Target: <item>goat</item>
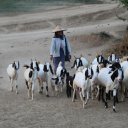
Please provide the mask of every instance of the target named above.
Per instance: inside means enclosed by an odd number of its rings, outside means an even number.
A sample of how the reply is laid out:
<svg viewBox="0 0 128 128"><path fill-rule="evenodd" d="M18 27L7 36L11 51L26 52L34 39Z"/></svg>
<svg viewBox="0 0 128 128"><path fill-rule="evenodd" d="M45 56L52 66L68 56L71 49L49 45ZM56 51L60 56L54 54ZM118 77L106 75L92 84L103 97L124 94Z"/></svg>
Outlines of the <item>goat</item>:
<svg viewBox="0 0 128 128"><path fill-rule="evenodd" d="M62 62L59 62L56 72L57 80L58 78L58 83L61 88L61 93L63 90L64 80L66 73L66 68L65 70L62 66Z"/></svg>
<svg viewBox="0 0 128 128"><path fill-rule="evenodd" d="M26 69L24 73L24 76L26 83L28 91L28 98L31 98L33 101L34 91L35 82L36 80L38 75L39 67L39 66L36 60L34 61L31 60L31 62L30 66L26 65L23 66L27 68Z"/></svg>
<svg viewBox="0 0 128 128"><path fill-rule="evenodd" d="M18 71L20 66L19 61L17 62L14 61L13 63L8 65L7 69L7 73L10 79L11 85L11 91L13 91L13 83L15 80L16 94L18 94L18 87L17 83L18 75Z"/></svg>
<svg viewBox="0 0 128 128"><path fill-rule="evenodd" d="M77 58L75 57L74 63L72 67L70 68L74 68L77 69L82 66L82 67L86 67L90 64L89 63L82 55L80 58Z"/></svg>
<svg viewBox="0 0 128 128"><path fill-rule="evenodd" d="M122 95L121 99L122 97L121 101L124 101L125 95L124 94L128 95L127 94L128 86L128 59L127 61L123 61L121 64L122 69L124 73L124 78L122 84L122 91L121 89L122 94L121 97Z"/></svg>
<svg viewBox="0 0 128 128"><path fill-rule="evenodd" d="M58 95L60 90L61 93L63 90L64 80L66 72L66 68L65 70L62 66L62 62L59 62L56 72L56 74L52 76L50 82L51 80L51 87L54 93L55 96L55 92L57 96Z"/></svg>
<svg viewBox="0 0 128 128"><path fill-rule="evenodd" d="M75 74L74 76L70 76L69 72L67 72L66 75L66 93L68 98L71 97L71 93L73 89L73 81L75 77Z"/></svg>
<svg viewBox="0 0 128 128"><path fill-rule="evenodd" d="M105 58L101 55L97 55L93 61L92 60L92 64L99 64L103 63L103 62Z"/></svg>
<svg viewBox="0 0 128 128"><path fill-rule="evenodd" d="M43 93L43 83L46 82L46 96L48 97L49 96L48 91L48 82L49 76L49 72L50 70L52 75L53 75L53 71L52 66L48 63L44 63L46 64L39 64L38 78L39 86L39 93Z"/></svg>
<svg viewBox="0 0 128 128"><path fill-rule="evenodd" d="M94 65L90 65L91 70L92 74L91 72L92 76L91 80L90 78L91 86L91 94L93 100L94 98L94 90L97 89L96 99L98 97L99 93L98 79L98 75L100 71L100 68L98 64L92 64Z"/></svg>
<svg viewBox="0 0 128 128"><path fill-rule="evenodd" d="M91 77L92 77L90 73L92 72L88 70L90 69L88 68L83 69L85 70L77 70L76 74L75 72L75 77L73 81L73 95L72 100L74 103L75 94L76 90L79 90L79 94L82 102L83 102L83 108L85 108L85 103L86 105L89 99L89 95L90 85L90 81ZM85 99L85 90L86 92L86 102Z"/></svg>
<svg viewBox="0 0 128 128"><path fill-rule="evenodd" d="M120 61L118 56L117 55L112 53L108 58L108 61L111 63L119 62Z"/></svg>
<svg viewBox="0 0 128 128"><path fill-rule="evenodd" d="M102 68L99 73L98 76L98 81L101 87L105 87L106 89L106 101L103 97L104 104L105 102L105 107L108 108L107 99L108 101L108 94L111 89L113 92L113 98L114 96L113 101L113 111L116 112L115 106L116 100L117 90L121 85L123 78L123 72L121 68L120 69L116 68L113 72L112 69L106 68Z"/></svg>

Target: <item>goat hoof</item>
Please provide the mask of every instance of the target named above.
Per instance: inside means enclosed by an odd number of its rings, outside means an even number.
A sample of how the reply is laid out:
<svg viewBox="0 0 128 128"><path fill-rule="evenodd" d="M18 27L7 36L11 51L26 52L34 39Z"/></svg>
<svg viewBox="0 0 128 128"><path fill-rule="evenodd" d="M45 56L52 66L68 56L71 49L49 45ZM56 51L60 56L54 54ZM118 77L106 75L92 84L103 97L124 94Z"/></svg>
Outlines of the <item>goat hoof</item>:
<svg viewBox="0 0 128 128"><path fill-rule="evenodd" d="M47 93L46 97L50 97Z"/></svg>
<svg viewBox="0 0 128 128"><path fill-rule="evenodd" d="M116 112L116 111L113 107L113 112L117 113Z"/></svg>
<svg viewBox="0 0 128 128"><path fill-rule="evenodd" d="M105 108L107 109L108 107L106 104Z"/></svg>
<svg viewBox="0 0 128 128"><path fill-rule="evenodd" d="M44 92L40 91L39 90L39 94L42 94Z"/></svg>
<svg viewBox="0 0 128 128"><path fill-rule="evenodd" d="M16 94L19 94L19 92L16 92Z"/></svg>

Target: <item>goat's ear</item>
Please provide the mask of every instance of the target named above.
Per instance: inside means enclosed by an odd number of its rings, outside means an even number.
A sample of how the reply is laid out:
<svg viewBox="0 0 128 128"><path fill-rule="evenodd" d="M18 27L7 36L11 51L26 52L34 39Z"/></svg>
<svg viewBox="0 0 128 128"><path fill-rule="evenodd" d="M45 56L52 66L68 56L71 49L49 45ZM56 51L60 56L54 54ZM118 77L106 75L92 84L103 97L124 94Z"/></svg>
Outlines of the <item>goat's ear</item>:
<svg viewBox="0 0 128 128"><path fill-rule="evenodd" d="M43 68L44 73L45 72L48 72L47 65L45 64Z"/></svg>
<svg viewBox="0 0 128 128"><path fill-rule="evenodd" d="M124 72L121 68L122 74L122 81L124 78Z"/></svg>
<svg viewBox="0 0 128 128"><path fill-rule="evenodd" d="M73 76L73 81L75 77L75 73Z"/></svg>
<svg viewBox="0 0 128 128"><path fill-rule="evenodd" d="M33 62L31 62L30 67L32 70L33 68Z"/></svg>
<svg viewBox="0 0 128 128"><path fill-rule="evenodd" d="M17 69L21 68L20 67L20 64L18 60L18 65Z"/></svg>
<svg viewBox="0 0 128 128"><path fill-rule="evenodd" d="M91 70L91 74L93 77L94 73L92 67Z"/></svg>
<svg viewBox="0 0 128 128"><path fill-rule="evenodd" d="M66 72L66 76L69 76L70 75L69 72Z"/></svg>
<svg viewBox="0 0 128 128"><path fill-rule="evenodd" d="M115 79L118 75L118 70L117 70L113 72L111 76L112 81L114 82Z"/></svg>
<svg viewBox="0 0 128 128"><path fill-rule="evenodd" d="M65 69L64 71L66 75L67 71L67 70Z"/></svg>
<svg viewBox="0 0 128 128"><path fill-rule="evenodd" d="M71 69L75 67L76 64L77 66L77 63L76 58L75 60L72 67L71 68Z"/></svg>
<svg viewBox="0 0 128 128"><path fill-rule="evenodd" d="M36 62L37 71L41 70L39 68L39 66L37 62Z"/></svg>
<svg viewBox="0 0 128 128"><path fill-rule="evenodd" d="M54 74L53 71L51 64L50 63L49 67L52 74L53 75Z"/></svg>
<svg viewBox="0 0 128 128"><path fill-rule="evenodd" d="M85 79L87 79L88 75L88 67L87 70L85 72Z"/></svg>
<svg viewBox="0 0 128 128"><path fill-rule="evenodd" d="M31 78L33 73L31 70L29 73L29 78Z"/></svg>
<svg viewBox="0 0 128 128"><path fill-rule="evenodd" d="M57 86L59 79L58 78L59 77L55 78L55 83Z"/></svg>
<svg viewBox="0 0 128 128"><path fill-rule="evenodd" d="M12 67L15 68L15 60L12 64Z"/></svg>

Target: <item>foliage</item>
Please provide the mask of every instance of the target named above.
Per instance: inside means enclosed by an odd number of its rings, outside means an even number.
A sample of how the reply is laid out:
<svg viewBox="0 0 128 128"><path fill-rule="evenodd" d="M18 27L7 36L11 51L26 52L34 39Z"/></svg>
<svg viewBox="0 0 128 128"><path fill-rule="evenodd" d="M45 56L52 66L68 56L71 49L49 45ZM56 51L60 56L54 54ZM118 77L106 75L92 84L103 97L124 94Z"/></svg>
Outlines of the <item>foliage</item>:
<svg viewBox="0 0 128 128"><path fill-rule="evenodd" d="M128 8L128 0L119 0L124 6Z"/></svg>

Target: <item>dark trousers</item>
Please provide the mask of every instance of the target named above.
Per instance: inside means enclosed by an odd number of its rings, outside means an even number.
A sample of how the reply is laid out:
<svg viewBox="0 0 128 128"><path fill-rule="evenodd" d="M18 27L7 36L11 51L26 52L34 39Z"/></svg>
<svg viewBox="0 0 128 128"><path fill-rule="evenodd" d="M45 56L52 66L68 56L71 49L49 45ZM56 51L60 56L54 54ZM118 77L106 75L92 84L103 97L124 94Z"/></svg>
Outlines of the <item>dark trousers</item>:
<svg viewBox="0 0 128 128"><path fill-rule="evenodd" d="M54 73L56 73L56 70L60 61L62 62L62 67L65 68L65 58L64 51L61 47L60 50L60 57L54 57L53 59L54 69Z"/></svg>

